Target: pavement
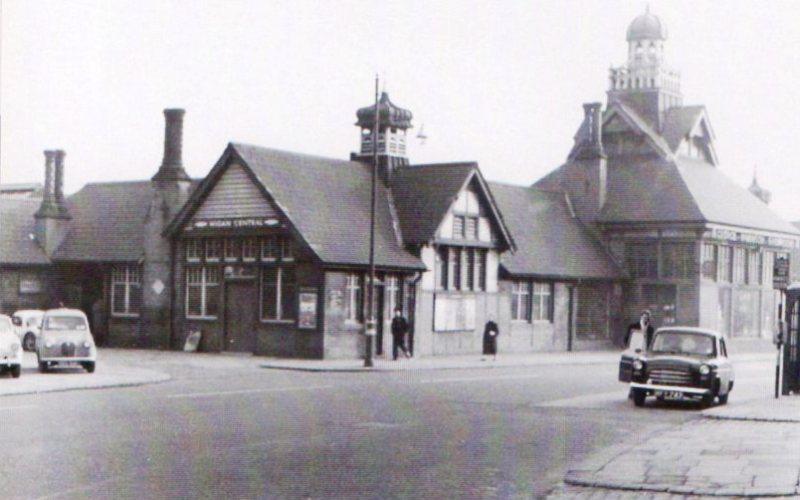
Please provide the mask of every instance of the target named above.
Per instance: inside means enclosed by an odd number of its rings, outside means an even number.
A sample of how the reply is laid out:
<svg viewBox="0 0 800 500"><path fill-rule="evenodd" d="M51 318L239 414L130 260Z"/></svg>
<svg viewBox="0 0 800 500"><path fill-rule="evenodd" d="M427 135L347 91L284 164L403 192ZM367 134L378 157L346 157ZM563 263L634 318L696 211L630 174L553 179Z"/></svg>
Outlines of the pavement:
<svg viewBox="0 0 800 500"><path fill-rule="evenodd" d="M55 368L47 373L39 373L35 353L25 353L23 358L22 373L20 377L15 379L8 374L0 376L0 396L10 396L28 394L123 387L129 387L162 382L170 380L170 375L161 371L144 368L133 363L120 363L112 357L107 361L106 353L102 348L99 352L95 372L91 374L79 367Z"/></svg>

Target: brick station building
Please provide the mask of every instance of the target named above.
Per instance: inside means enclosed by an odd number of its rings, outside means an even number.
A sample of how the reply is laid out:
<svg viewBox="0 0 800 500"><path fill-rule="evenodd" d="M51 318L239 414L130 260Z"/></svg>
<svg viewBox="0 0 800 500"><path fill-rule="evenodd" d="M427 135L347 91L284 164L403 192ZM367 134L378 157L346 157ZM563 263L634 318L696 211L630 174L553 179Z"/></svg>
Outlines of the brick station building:
<svg viewBox="0 0 800 500"><path fill-rule="evenodd" d="M50 307L60 302L86 310L95 331L107 345L178 349L193 330L202 331L201 351L243 351L280 357L353 358L364 356L372 152L377 147L379 180L376 203L376 248L375 315L379 320L375 355L391 355L389 324L393 307L401 307L411 323L415 356L480 353L484 322L491 318L499 323L501 353L606 348L619 343L625 327L644 308L652 309L657 324L707 325L733 336L769 336L774 328L776 296L770 277L775 257L796 250L800 234L753 195L723 176L714 150L713 131L703 106L682 106L678 75L663 64L666 31L658 18L648 13L636 18L628 29L629 64L611 70L607 105L588 103L567 162L528 188L486 181L477 162L416 165L409 160L406 141L413 115L382 94L379 105L380 131L374 138L375 108L369 105L356 111L361 148L348 159L331 159L231 142L203 180L189 179L182 162L183 110L166 110L164 160L151 179L132 182L92 183L67 198L63 195L64 152L47 150L42 199L0 198L0 311L7 314L24 307Z"/></svg>

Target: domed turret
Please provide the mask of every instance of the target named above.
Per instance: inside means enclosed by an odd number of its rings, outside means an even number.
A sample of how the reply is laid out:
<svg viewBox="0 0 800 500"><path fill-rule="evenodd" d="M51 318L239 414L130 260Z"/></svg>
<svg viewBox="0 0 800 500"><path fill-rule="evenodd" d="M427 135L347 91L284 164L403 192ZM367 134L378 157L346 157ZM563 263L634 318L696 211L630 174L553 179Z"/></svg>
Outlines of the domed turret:
<svg viewBox="0 0 800 500"><path fill-rule="evenodd" d="M650 13L648 8L645 13L635 18L628 27L627 34L627 41L654 40L667 40L667 32L666 25L661 22L660 18Z"/></svg>
<svg viewBox="0 0 800 500"><path fill-rule="evenodd" d="M407 129L411 128L412 112L397 106L391 102L387 93L383 92L378 101L378 137L373 138L376 119L375 104L357 109L357 121L355 125L361 129L360 153L351 155L351 159L368 162L372 162L372 154L376 154L379 165L379 173L384 182L388 184L391 180L394 170L408 164L406 147Z"/></svg>
<svg viewBox="0 0 800 500"><path fill-rule="evenodd" d="M387 93L383 92L379 100L378 107L381 127L389 126L405 130L412 127L411 120L413 116L410 111L399 107L391 102ZM375 121L375 106L371 105L358 109L357 113L357 121L356 125L362 128L373 128Z"/></svg>

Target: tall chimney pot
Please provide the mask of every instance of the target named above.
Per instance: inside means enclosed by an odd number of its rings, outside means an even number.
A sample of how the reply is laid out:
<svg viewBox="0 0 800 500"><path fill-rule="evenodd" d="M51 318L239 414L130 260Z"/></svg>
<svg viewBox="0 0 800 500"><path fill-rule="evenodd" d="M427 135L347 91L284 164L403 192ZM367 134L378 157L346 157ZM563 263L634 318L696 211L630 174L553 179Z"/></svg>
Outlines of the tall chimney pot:
<svg viewBox="0 0 800 500"><path fill-rule="evenodd" d="M54 196L56 204L60 210L65 210L65 203L63 187L64 179L64 165L65 151L61 150L52 151L55 160L54 191Z"/></svg>

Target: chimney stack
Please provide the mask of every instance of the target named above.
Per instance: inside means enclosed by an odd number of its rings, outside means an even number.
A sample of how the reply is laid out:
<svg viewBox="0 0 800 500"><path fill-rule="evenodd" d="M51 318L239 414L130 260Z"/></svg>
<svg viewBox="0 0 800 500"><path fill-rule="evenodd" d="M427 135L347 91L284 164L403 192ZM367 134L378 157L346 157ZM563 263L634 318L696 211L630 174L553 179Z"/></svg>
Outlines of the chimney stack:
<svg viewBox="0 0 800 500"><path fill-rule="evenodd" d="M44 150L45 160L45 181L42 202L39 209L36 213L36 217L49 217L58 215L58 204L56 198L54 168L55 151L51 150Z"/></svg>
<svg viewBox="0 0 800 500"><path fill-rule="evenodd" d="M67 211L64 195L63 187L64 179L64 162L65 152L62 150L56 150L52 152L55 160L54 181L54 197L57 208L60 214L65 214Z"/></svg>
<svg viewBox="0 0 800 500"><path fill-rule="evenodd" d="M65 154L63 150L45 150L45 183L42 203L39 209L35 214L35 235L36 239L47 255L51 256L65 238L68 228L68 222L71 218L67 209L63 193L63 161Z"/></svg>
<svg viewBox="0 0 800 500"><path fill-rule="evenodd" d="M189 181L190 179L183 168L182 159L182 137L184 109L164 109L165 121L165 129L164 154L162 163L158 171L152 180L157 181Z"/></svg>
<svg viewBox="0 0 800 500"><path fill-rule="evenodd" d="M585 119L589 126L589 140L592 145L595 145L602 153L601 124L601 112L602 104L598 102L588 103L583 104L585 115Z"/></svg>

